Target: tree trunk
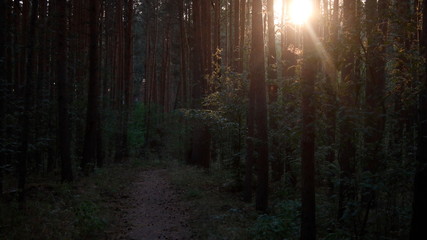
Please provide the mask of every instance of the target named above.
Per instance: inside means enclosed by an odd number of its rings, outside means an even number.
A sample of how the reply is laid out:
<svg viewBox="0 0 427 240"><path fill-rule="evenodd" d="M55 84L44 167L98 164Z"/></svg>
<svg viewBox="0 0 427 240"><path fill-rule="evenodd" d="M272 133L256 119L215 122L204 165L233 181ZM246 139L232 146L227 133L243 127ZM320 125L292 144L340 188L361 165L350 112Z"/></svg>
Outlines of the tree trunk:
<svg viewBox="0 0 427 240"><path fill-rule="evenodd" d="M348 202L354 200L355 194L354 189L351 185L351 180L354 176L355 166L355 155L356 151L355 144L356 133L354 123L354 119L352 119L353 111L356 111L356 81L354 72L356 47L358 46L358 37L355 33L356 9L356 0L344 0L343 11L343 40L346 45L346 48L343 54L345 60L341 71L343 82L343 92L341 98L341 112L339 113L340 121L340 143L338 155L338 160L341 172L340 180L339 193L338 219L341 220L343 216L344 212L347 207Z"/></svg>
<svg viewBox="0 0 427 240"><path fill-rule="evenodd" d="M269 83L268 89L269 97L269 103L270 107L269 112L269 126L273 135L269 138L271 138L271 152L270 157L271 161L272 179L274 181L278 181L282 178L284 171L284 162L282 156L280 156L279 139L276 133L278 128L277 120L273 113L274 106L277 101L278 97L277 74L276 49L276 37L274 19L274 0L267 0L267 14L268 36L268 58L267 56L268 64L267 72Z"/></svg>
<svg viewBox="0 0 427 240"><path fill-rule="evenodd" d="M325 73L325 82L326 102L325 106L326 110L325 112L326 122L326 145L329 148L325 157L327 162L331 164L335 163L336 147L336 133L337 121L336 116L338 107L337 98L337 91L335 86L338 80L337 67L336 69L337 56L336 51L332 51L330 59L323 59L323 65ZM331 15L331 19L329 37L331 44L331 46L335 46L338 42L339 20L338 16L339 10L339 0L334 0L333 5L333 11ZM333 179L333 174L327 175L328 193L331 197L333 194L334 186Z"/></svg>
<svg viewBox="0 0 427 240"><path fill-rule="evenodd" d="M7 38L6 36L8 28L7 17L8 13L7 12L7 7L6 0L0 0L0 91L5 91L6 87L6 44ZM5 104L6 98L4 93L0 97L0 147L3 148L5 143L4 140L6 136L5 131L5 118L6 108ZM4 154L4 151L0 151L0 198L3 192L3 170L2 168L5 162L6 154Z"/></svg>
<svg viewBox="0 0 427 240"><path fill-rule="evenodd" d="M193 14L194 34L194 50L193 54L194 60L193 64L194 66L193 76L194 80L193 95L193 107L197 109L202 109L202 98L206 93L207 87L207 83L203 73L207 74L206 63L206 53L208 52L206 48L208 47L210 52L210 46L204 45L202 41L204 39L210 38L210 32L206 33L202 28L202 23L210 24L210 21L202 20L202 13L205 13L204 18L209 18L211 17L206 8L201 2L203 0L193 0ZM210 150L211 138L207 126L199 125L195 127L192 135L193 137L192 142L191 159L189 163L198 165L206 168L210 168Z"/></svg>
<svg viewBox="0 0 427 240"><path fill-rule="evenodd" d="M66 0L58 0L56 5L57 9L58 22L57 23L57 59L56 74L58 85L58 144L61 161L61 169L62 181L68 182L73 180L71 157L70 144L71 137L70 130L69 105L69 96L70 88L68 84L67 75L67 38L66 5Z"/></svg>
<svg viewBox="0 0 427 240"><path fill-rule="evenodd" d="M254 94L249 96L250 103L254 103L254 107L249 107L248 116L254 118L254 130L248 129L248 131L253 131L255 141L254 142L253 155L256 168L257 181L256 194L256 209L260 211L266 211L268 206L268 146L267 111L266 94L265 71L264 48L263 26L262 13L262 4L261 0L252 0L252 36L250 62L251 67L250 78L250 84Z"/></svg>
<svg viewBox="0 0 427 240"><path fill-rule="evenodd" d="M239 62L238 60L236 71L240 73L242 73L244 69L244 53L245 41L246 21L246 1L248 0L240 0L240 34L239 41L240 39L239 48L239 56L238 54Z"/></svg>
<svg viewBox="0 0 427 240"><path fill-rule="evenodd" d="M424 65L422 80L422 90L419 99L419 120L417 150L416 158L417 160L417 167L414 182L414 194L412 208L413 206L413 212L410 230L410 240L418 240L425 233L425 216L427 216L427 142L427 64ZM423 1L423 12L422 32L420 44L421 54L424 59L427 59L427 5L426 1Z"/></svg>
<svg viewBox="0 0 427 240"><path fill-rule="evenodd" d="M302 178L301 195L302 206L301 211L301 240L316 240L315 204L315 127L316 111L314 99L315 93L314 88L316 79L318 60L315 45L315 38L311 36L310 29L314 29L314 34L316 34L316 30L317 12L319 8L319 1L315 1L314 6L313 15L304 27L303 38L303 60L301 85L302 97L302 125L301 148L301 174Z"/></svg>
<svg viewBox="0 0 427 240"><path fill-rule="evenodd" d="M381 163L380 161L384 158L384 153L382 147L382 142L385 125L384 99L385 89L385 60L384 55L386 46L384 46L387 32L387 23L386 12L388 7L386 1L380 0L377 4L377 0L366 0L366 7L367 29L367 69L366 92L366 125L369 130L365 136L366 152L366 158L363 164L363 170L370 173L372 178L370 180L372 185L378 184L377 174ZM372 189L363 189L363 203L366 210L366 220L370 208L376 205L376 192ZM363 226L362 230L366 227Z"/></svg>
<svg viewBox="0 0 427 240"><path fill-rule="evenodd" d="M22 134L20 154L18 166L19 176L18 186L19 190L19 200L22 204L25 200L25 188L27 177L27 163L29 158L29 154L30 124L30 120L32 108L32 103L31 99L32 95L32 91L34 86L34 75L33 77L34 67L33 65L34 61L34 40L36 32L37 13L38 7L38 0L32 0L31 17L29 25L29 30L26 44L27 48L26 55L26 76L24 84L24 107L21 121L22 125Z"/></svg>
<svg viewBox="0 0 427 240"><path fill-rule="evenodd" d="M99 30L98 20L99 16L99 3L95 0L91 0L89 7L89 78L88 101L87 109L85 136L82 161L81 166L83 171L87 174L93 171L93 168L97 160L96 158L97 138L98 140L97 134L101 132L98 130L99 108L99 93L100 89L99 84L98 60L99 50L98 48Z"/></svg>
<svg viewBox="0 0 427 240"><path fill-rule="evenodd" d="M184 4L185 0L181 0L179 6L179 13L180 35L180 79L178 92L177 96L177 100L175 101L175 105L174 109L176 109L177 108L178 100L179 99L182 107L187 107L188 101L188 93L187 88L188 90L188 84L187 79L188 81L187 72L187 39L186 28L184 18Z"/></svg>
<svg viewBox="0 0 427 240"><path fill-rule="evenodd" d="M240 27L239 29L240 23L239 19L240 17L240 0L232 0L233 12L233 20L232 24L233 28L233 35L232 33L233 39L233 48L232 57L233 61L232 63L233 69L238 73L239 63L241 61L239 53L240 53L240 49L239 51L240 45Z"/></svg>

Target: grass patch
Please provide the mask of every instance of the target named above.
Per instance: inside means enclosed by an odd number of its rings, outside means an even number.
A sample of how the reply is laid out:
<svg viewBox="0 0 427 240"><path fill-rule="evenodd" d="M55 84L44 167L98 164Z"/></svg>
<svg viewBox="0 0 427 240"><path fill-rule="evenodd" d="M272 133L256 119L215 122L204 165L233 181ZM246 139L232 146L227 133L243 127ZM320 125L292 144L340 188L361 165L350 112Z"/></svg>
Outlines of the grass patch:
<svg viewBox="0 0 427 240"><path fill-rule="evenodd" d="M250 229L258 215L254 209L252 204L247 204L240 200L238 194L229 192L227 187L232 178L231 174L214 166L209 173L202 169L181 164L177 162L172 162L169 167L173 183L181 194L185 205L191 210L192 217L189 224L193 230L196 239L216 239L245 240L250 239Z"/></svg>
<svg viewBox="0 0 427 240"><path fill-rule="evenodd" d="M18 204L15 199L0 202L0 239L38 239L42 240L99 239L105 239L107 235L106 230L112 228L115 223L117 216L113 205L120 196L123 191L133 180L137 172L148 166L143 163L134 160L124 164L115 164L101 169L97 169L91 176L82 178L71 184L63 184L46 180L41 180L28 186L26 203L23 209L19 208Z"/></svg>

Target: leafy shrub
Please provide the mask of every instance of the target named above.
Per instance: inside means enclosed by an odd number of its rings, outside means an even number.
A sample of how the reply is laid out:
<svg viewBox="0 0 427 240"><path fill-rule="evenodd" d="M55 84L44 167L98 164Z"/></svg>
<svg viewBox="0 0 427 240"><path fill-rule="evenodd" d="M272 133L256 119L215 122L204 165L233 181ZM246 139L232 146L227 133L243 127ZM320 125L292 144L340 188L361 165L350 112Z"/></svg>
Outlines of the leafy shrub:
<svg viewBox="0 0 427 240"><path fill-rule="evenodd" d="M83 201L75 210L76 221L75 223L81 231L79 237L83 238L90 235L95 232L104 228L107 224L105 220L99 217L99 208L94 202L90 201Z"/></svg>
<svg viewBox="0 0 427 240"><path fill-rule="evenodd" d="M145 117L147 110L147 109L143 104L139 103L138 102L135 106L133 111L131 115L129 128L128 132L130 149L138 151L139 149L140 151L145 143L146 126Z"/></svg>
<svg viewBox="0 0 427 240"><path fill-rule="evenodd" d="M274 208L274 215L267 215L263 214L258 217L254 225L251 229L251 235L253 240L270 240L297 239L299 236L299 229L300 223L299 219L300 211L300 202L292 200L287 200L277 204Z"/></svg>

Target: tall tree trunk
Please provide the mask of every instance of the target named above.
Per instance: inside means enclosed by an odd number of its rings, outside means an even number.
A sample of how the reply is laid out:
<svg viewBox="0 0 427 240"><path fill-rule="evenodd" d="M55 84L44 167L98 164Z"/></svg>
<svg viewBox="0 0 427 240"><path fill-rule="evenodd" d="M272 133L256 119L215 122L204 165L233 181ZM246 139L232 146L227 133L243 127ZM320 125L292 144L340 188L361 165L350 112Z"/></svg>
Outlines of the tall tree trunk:
<svg viewBox="0 0 427 240"><path fill-rule="evenodd" d="M319 1L316 0L313 4L314 8L313 15L304 27L303 38L303 60L301 85L302 97L302 125L301 148L301 174L302 178L301 195L302 204L301 219L301 240L316 240L315 201L315 127L316 111L314 99L315 92L314 89L316 79L318 60L315 45L316 38L311 35L310 30L316 35L317 26L316 28L317 15L319 10Z"/></svg>
<svg viewBox="0 0 427 240"><path fill-rule="evenodd" d="M124 41L125 41L124 58L124 90L123 88L124 93L123 118L123 122L121 146L124 160L129 158L128 130L128 126L130 110L132 109L132 96L133 74L133 63L132 59L133 47L133 40L132 36L133 30L132 30L134 10L133 7L133 0L127 0L126 5L126 17Z"/></svg>
<svg viewBox="0 0 427 240"><path fill-rule="evenodd" d="M336 116L338 107L337 104L337 92L335 86L338 80L337 67L337 56L336 51L331 51L330 59L322 59L325 73L325 82L326 102L325 106L326 110L326 144L329 148L325 157L327 162L332 164L335 162L336 148L336 131L337 121ZM335 46L338 42L339 22L339 0L334 0L332 10L329 37L331 44L331 46ZM333 192L334 185L333 180L333 174L329 174L327 177L329 195L332 196Z"/></svg>
<svg viewBox="0 0 427 240"><path fill-rule="evenodd" d="M0 147L3 148L6 143L4 139L6 138L5 129L5 122L6 104L5 105L6 98L4 93L3 95L3 91L6 91L6 77L7 73L6 64L6 46L8 30L7 15L8 5L6 4L6 0L0 0L0 91L2 91L0 98ZM2 168L5 162L6 156L3 151L0 151L0 198L3 192L3 170Z"/></svg>
<svg viewBox="0 0 427 240"><path fill-rule="evenodd" d="M19 194L19 200L22 204L25 199L25 189L27 174L27 163L29 158L29 154L30 124L30 120L32 108L32 92L34 85L34 65L33 67L34 59L34 40L36 32L36 28L38 5L38 0L32 0L31 17L29 25L29 29L26 45L28 49L26 52L27 53L26 60L26 76L24 86L24 107L21 121L22 125L22 134L21 145L18 170L19 168L19 178L18 182Z"/></svg>
<svg viewBox="0 0 427 240"><path fill-rule="evenodd" d="M417 167L414 182L414 194L412 208L413 206L413 212L410 230L410 240L418 240L425 233L425 218L427 215L427 145L427 64L424 65L422 80L422 90L419 99L419 120L417 150L416 158L417 160ZM420 44L421 54L424 59L427 59L427 5L426 1L423 1L423 6L422 11L423 15L422 28L422 32Z"/></svg>
<svg viewBox="0 0 427 240"><path fill-rule="evenodd" d="M247 117L247 126L248 130L246 142L246 146L247 150L246 159L245 174L243 190L243 200L246 202L252 202L253 174L253 170L255 163L254 145L255 131L255 112L256 98L255 100L256 92L256 84L250 84L249 89L249 103Z"/></svg>
<svg viewBox="0 0 427 240"><path fill-rule="evenodd" d="M193 75L194 81L193 86L193 107L200 110L202 106L201 102L203 97L206 93L207 87L206 79L204 77L204 73L206 73L206 69L204 69L206 61L204 61L206 53L206 45L201 41L211 35L203 31L202 27L202 23L207 24L206 20L202 21L202 12L206 14L203 17L210 18L210 10L208 15L206 9L201 2L203 0L193 0L193 14L194 34L194 49L193 58L194 70ZM201 125L203 126L196 126L193 132L191 159L189 162L206 168L210 168L210 150L211 138L207 126ZM210 52L210 45L209 50Z"/></svg>
<svg viewBox="0 0 427 240"><path fill-rule="evenodd" d="M185 0L181 0L179 7L180 32L180 42L181 40L180 49L180 83L178 92L180 97L181 106L188 107L188 101L189 103L188 96L188 70L187 72L188 67L187 64L188 48L187 31L184 18L184 14ZM178 101L175 101L175 108L177 108Z"/></svg>
<svg viewBox="0 0 427 240"><path fill-rule="evenodd" d="M268 62L268 66L267 70L268 80L273 82L277 79L276 60L276 45L275 40L276 40L275 36L276 32L275 33L274 12L274 4L275 0L268 0L267 3L267 27L268 33L267 31L268 39L268 57L267 55Z"/></svg>
<svg viewBox="0 0 427 240"><path fill-rule="evenodd" d="M354 124L353 113L356 109L356 81L354 72L356 47L358 46L358 37L355 33L356 11L356 0L344 0L343 11L343 40L346 45L346 48L343 54L345 60L341 71L343 82L343 92L341 98L341 112L339 113L340 121L340 143L338 155L338 160L341 172L340 180L339 193L338 219L342 219L345 210L348 206L348 202L354 200L355 194L354 189L351 185L351 180L354 176L355 166L355 155L356 151L355 144L356 133Z"/></svg>
<svg viewBox="0 0 427 240"><path fill-rule="evenodd" d="M239 53L238 57L239 59L236 70L237 72L242 73L244 69L244 53L245 41L246 21L246 1L248 0L240 0L240 33Z"/></svg>
<svg viewBox="0 0 427 240"><path fill-rule="evenodd" d="M101 132L98 130L99 110L99 93L100 89L99 84L99 74L98 70L99 66L98 56L99 54L98 50L99 28L98 22L99 16L99 3L95 0L91 0L89 7L89 78L88 101L87 109L85 137L83 151L83 156L81 164L83 171L87 174L92 171L97 159L96 160L97 136Z"/></svg>
<svg viewBox="0 0 427 240"><path fill-rule="evenodd" d="M268 140L267 117L266 87L265 78L264 42L263 31L262 8L262 4L261 0L252 0L252 36L250 60L251 69L250 76L250 84L253 89L255 94L249 96L250 101L254 102L254 107L249 107L248 116L254 118L254 139L255 137L253 157L255 161L257 181L256 194L256 209L260 211L266 211L268 206Z"/></svg>
<svg viewBox="0 0 427 240"><path fill-rule="evenodd" d="M68 182L73 180L70 144L71 137L70 130L69 103L69 96L70 88L68 84L67 75L67 38L66 5L66 0L58 0L56 5L57 11L57 50L57 58L56 74L58 85L58 145L61 162L61 171L62 181Z"/></svg>
<svg viewBox="0 0 427 240"><path fill-rule="evenodd" d="M284 163L283 159L280 155L279 139L276 133L278 128L277 120L273 113L274 106L277 101L278 97L277 74L276 47L276 37L274 19L274 0L267 0L267 14L268 36L268 54L267 58L268 62L267 74L269 82L268 91L269 102L270 106L269 113L269 126L273 135L269 138L271 138L271 149L270 153L272 176L272 181L279 181L284 173Z"/></svg>
<svg viewBox="0 0 427 240"><path fill-rule="evenodd" d="M211 8L211 4L210 1L202 1L201 4L201 15L202 33L201 31L202 37L203 60L203 71L204 75L208 74L212 74L212 40L211 36L212 28ZM206 94L207 93L209 89L207 85L207 81L204 81L203 87L204 89L204 94Z"/></svg>
<svg viewBox="0 0 427 240"><path fill-rule="evenodd" d="M366 158L363 164L363 170L370 173L372 177L371 182L372 186L378 184L377 174L381 163L380 161L384 158L384 153L382 147L382 142L385 123L384 101L385 87L385 50L385 39L387 32L387 17L388 0L380 0L377 4L377 0L366 0L367 36L368 43L367 50L367 69L366 92L366 125L369 130L365 136L366 152ZM365 219L367 220L370 207L376 206L376 192L372 189L363 189L363 203L366 210L366 215ZM362 226L362 235L364 230L365 226Z"/></svg>
<svg viewBox="0 0 427 240"><path fill-rule="evenodd" d="M240 52L239 48L242 46L239 46L240 42L240 20L239 22L240 14L240 0L232 0L233 12L233 20L231 24L232 24L233 28L233 35L232 33L233 39L233 49L232 56L233 61L232 64L233 68L237 73L239 66L239 62L241 61L239 53L241 53Z"/></svg>

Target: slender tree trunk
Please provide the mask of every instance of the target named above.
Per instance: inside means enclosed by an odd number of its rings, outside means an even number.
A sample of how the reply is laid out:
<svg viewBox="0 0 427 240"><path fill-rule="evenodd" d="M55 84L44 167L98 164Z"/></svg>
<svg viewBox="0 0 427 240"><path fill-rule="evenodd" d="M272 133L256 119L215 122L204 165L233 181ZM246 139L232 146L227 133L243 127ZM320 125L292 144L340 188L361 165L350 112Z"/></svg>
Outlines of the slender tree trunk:
<svg viewBox="0 0 427 240"><path fill-rule="evenodd" d="M69 96L70 88L68 84L67 75L67 38L66 5L66 0L58 0L56 5L57 11L57 50L56 48L57 54L56 58L57 62L56 70L56 74L58 85L58 144L61 161L61 169L62 181L68 182L73 180L71 157L70 144L71 137L70 130L69 105Z"/></svg>
<svg viewBox="0 0 427 240"><path fill-rule="evenodd" d="M254 118L254 130L248 130L253 131L255 139L253 156L255 161L257 179L256 196L256 209L260 211L266 211L268 206L268 140L267 117L266 87L265 78L264 42L263 32L262 8L262 4L261 0L252 0L252 42L250 60L251 69L250 78L250 84L255 94L249 96L250 102L254 102L254 107L249 107L248 116Z"/></svg>
<svg viewBox="0 0 427 240"><path fill-rule="evenodd" d="M193 0L193 10L192 14L194 27L193 32L193 43L194 47L193 52L193 79L192 96L193 108L200 108L200 103L202 95L202 77L203 79L202 70L202 53L201 23L201 18L200 14L201 10L201 5L200 0ZM198 134L196 134L197 130L196 129L193 133L191 156L189 160L189 164L197 164L200 159L201 154L196 142L197 142L201 139L198 139Z"/></svg>
<svg viewBox="0 0 427 240"><path fill-rule="evenodd" d="M187 88L188 90L187 63L187 37L185 24L184 17L184 4L185 0L181 0L179 7L180 30L180 42L181 40L180 48L181 52L180 53L180 77L179 94L182 107L183 106L188 106L188 93ZM177 102L179 101L175 101L175 108L177 108Z"/></svg>
<svg viewBox="0 0 427 240"><path fill-rule="evenodd" d="M6 71L7 73L6 64L6 46L8 30L7 16L8 14L7 10L8 6L6 3L6 0L0 0L0 91L6 91ZM6 136L5 131L5 123L6 103L5 105L6 98L4 93L0 97L0 147L4 147L5 144L4 140ZM0 198L3 192L3 170L1 167L5 164L6 154L2 151L0 151Z"/></svg>
<svg viewBox="0 0 427 240"><path fill-rule="evenodd" d="M267 3L267 27L268 33L267 31L268 39L268 69L267 73L269 81L270 81L274 82L277 78L276 61L276 46L275 39L276 41L275 35L274 12L274 4L275 0L268 0Z"/></svg>
<svg viewBox="0 0 427 240"><path fill-rule="evenodd" d="M269 82L268 88L270 109L269 110L269 126L273 134L271 137L271 152L270 157L271 161L272 179L274 181L279 181L284 173L284 162L282 156L280 156L279 140L277 134L276 135L273 133L277 132L278 126L276 118L273 111L275 103L276 103L278 98L277 73L276 48L276 36L274 20L274 0L267 0L267 15L268 37L268 58L267 56L268 63L267 74Z"/></svg>
<svg viewBox="0 0 427 240"><path fill-rule="evenodd" d="M255 100L256 92L256 84L250 84L249 89L249 102L247 118L247 126L248 130L246 142L247 151L246 157L245 176L244 180L243 193L243 200L246 202L252 202L253 175L255 162L254 154L255 148L254 150L255 127L255 112L256 98Z"/></svg>
<svg viewBox="0 0 427 240"><path fill-rule="evenodd" d="M126 5L126 17L124 41L125 41L124 58L124 68L124 93L123 118L122 140L121 141L123 157L125 159L129 159L128 129L129 115L132 108L132 96L133 74L133 60L132 62L133 45L132 30L134 10L133 7L133 0L127 0Z"/></svg>
<svg viewBox="0 0 427 240"><path fill-rule="evenodd" d="M410 231L410 240L418 240L425 233L425 218L427 215L427 142L427 71L427 65L424 65L422 80L422 90L420 94L419 101L420 106L419 111L418 144L416 157L417 161L417 167L414 182L414 194L412 208L413 206L413 212ZM422 11L423 15L422 28L422 32L420 44L421 54L424 59L427 59L427 2L423 0L423 6Z"/></svg>
<svg viewBox="0 0 427 240"><path fill-rule="evenodd" d="M246 1L248 0L240 0L240 33L239 54L238 56L239 60L237 66L237 72L242 73L244 69L244 53L245 41L246 21Z"/></svg>
<svg viewBox="0 0 427 240"><path fill-rule="evenodd" d="M337 121L336 116L338 107L337 106L337 93L335 87L338 75L336 66L337 56L336 52L332 51L330 59L322 59L325 73L325 89L327 97L326 100L326 135L326 144L329 148L326 157L326 161L332 164L335 162L336 148L336 133ZM339 12L339 0L334 0L333 5L333 11L331 15L331 21L329 30L330 30L329 34L331 46L335 46L337 44L338 40L339 20L338 16ZM334 188L333 178L333 174L329 174L327 177L329 195L332 197Z"/></svg>
<svg viewBox="0 0 427 240"><path fill-rule="evenodd" d="M240 45L240 23L239 19L240 17L240 0L232 0L233 16L233 20L231 24L232 24L233 28L233 35L232 33L233 39L233 48L232 57L233 61L232 64L233 68L237 73L241 59L240 58Z"/></svg>
<svg viewBox="0 0 427 240"><path fill-rule="evenodd" d="M385 48L385 39L387 32L387 22L386 13L388 6L385 0L380 0L377 4L377 0L366 0L367 36L368 43L367 52L367 71L366 94L366 125L369 130L365 136L366 152L366 158L363 164L363 170L371 174L371 181L372 185L378 184L377 174L381 163L380 161L384 158L384 153L382 147L382 142L385 125L384 99L385 89ZM367 221L370 208L376 206L376 192L372 189L363 189L363 203L366 210L365 218ZM367 223L365 221L361 229L363 233Z"/></svg>
<svg viewBox="0 0 427 240"><path fill-rule="evenodd" d="M207 85L206 80L204 77L204 73L206 73L205 64L204 58L206 54L206 45L203 45L202 40L208 38L207 33L202 30L202 23L207 23L206 21L202 21L202 17L201 13L205 13L204 18L210 18L210 13L206 14L206 8L203 8L202 0L193 0L193 14L194 34L194 51L193 55L194 59L193 76L194 80L193 95L193 107L197 109L201 109L201 105L202 98L206 93ZM205 168L210 168L210 150L211 138L207 126L202 126L196 126L193 132L191 159L188 163L196 164Z"/></svg>
<svg viewBox="0 0 427 240"><path fill-rule="evenodd" d="M34 59L34 40L36 32L37 15L38 7L38 0L32 0L31 17L29 25L29 29L26 45L28 49L26 52L27 54L26 59L26 76L24 86L24 107L21 121L22 123L22 134L20 154L19 163L18 170L19 168L19 179L18 183L19 193L19 200L22 204L25 200L25 187L27 179L27 164L29 157L30 122L31 112L33 107L31 102L32 92L34 85L34 65L33 67Z"/></svg>
<svg viewBox="0 0 427 240"><path fill-rule="evenodd" d="M301 159L302 163L301 168L302 184L301 189L302 192L301 197L302 201L301 216L301 240L316 240L315 201L315 131L316 107L314 101L313 101L315 93L314 88L316 79L318 60L315 45L315 38L309 33L312 31L316 34L317 11L319 10L319 1L316 0L314 4L314 12L309 22L308 21L304 27L303 38L303 59L301 87L302 95L302 125L301 148Z"/></svg>
<svg viewBox="0 0 427 240"><path fill-rule="evenodd" d="M346 45L346 50L343 52L345 61L341 72L343 81L344 89L341 98L342 109L340 113L340 142L338 157L341 173L340 179L338 219L342 219L344 212L347 207L348 202L353 200L355 196L354 187L351 186L351 180L354 176L355 166L355 156L356 150L354 140L355 142L356 133L353 119L351 117L356 106L356 95L355 97L356 82L354 70L355 62L355 55L358 38L355 34L354 30L356 18L356 0L344 0L343 11L343 33L344 41Z"/></svg>
<svg viewBox="0 0 427 240"><path fill-rule="evenodd" d="M211 4L210 1L202 1L201 4L201 23L202 28L201 32L202 36L203 61L203 72L205 75L208 74L212 74L212 39L211 35L212 29ZM207 81L204 80L203 86L204 92L202 93L207 94L209 89L207 85Z"/></svg>
<svg viewBox="0 0 427 240"><path fill-rule="evenodd" d="M88 102L86 120L85 140L84 141L83 156L81 166L86 175L87 174L92 171L97 160L96 158L97 138L98 140L97 134L100 134L100 130L98 130L99 110L99 93L100 89L99 82L99 71L98 73L99 63L98 59L99 53L98 45L99 33L99 27L98 23L99 17L99 3L95 0L91 0L89 7L89 79Z"/></svg>
<svg viewBox="0 0 427 240"><path fill-rule="evenodd" d="M233 63L233 53L232 49L233 37L233 29L232 31L233 23L232 25L233 20L232 15L233 17L233 0L226 0L226 7L225 12L229 15L226 15L226 27L225 25L226 31L226 45L225 49L226 49L225 55L226 59L226 65L232 67Z"/></svg>

